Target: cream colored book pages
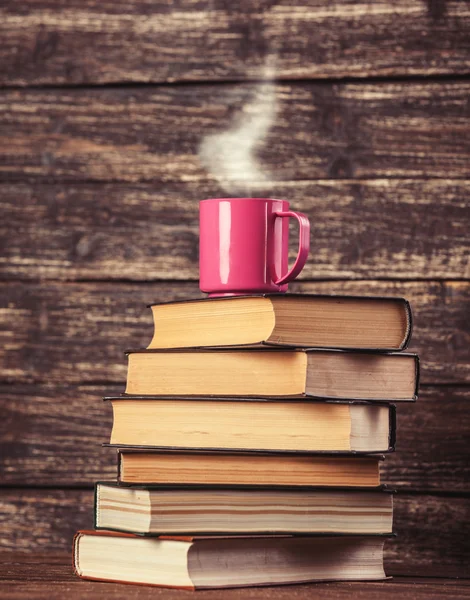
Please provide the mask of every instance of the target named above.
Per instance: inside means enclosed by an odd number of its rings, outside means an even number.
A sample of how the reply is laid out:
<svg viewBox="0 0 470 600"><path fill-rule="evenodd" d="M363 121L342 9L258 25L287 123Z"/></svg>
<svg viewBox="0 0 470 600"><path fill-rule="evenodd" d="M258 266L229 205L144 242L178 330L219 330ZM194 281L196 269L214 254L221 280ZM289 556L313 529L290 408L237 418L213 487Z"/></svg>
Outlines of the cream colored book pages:
<svg viewBox="0 0 470 600"><path fill-rule="evenodd" d="M334 486L378 486L380 482L379 467L379 458L354 458L280 455L256 455L208 453L204 454L152 452L121 452L120 457L120 477L123 482L132 483L163 483L254 484L262 482L271 485L311 485Z"/></svg>
<svg viewBox="0 0 470 600"><path fill-rule="evenodd" d="M303 352L259 352L253 353L248 351L228 352L223 351L208 353L204 352L130 353L126 393L138 395L186 395L201 396L212 395L231 396L280 396L299 395L304 394L307 370L307 355Z"/></svg>
<svg viewBox="0 0 470 600"><path fill-rule="evenodd" d="M118 530L122 529L122 514L126 515L127 532L144 533L151 530L151 505L152 507L150 492L147 490L127 488L119 488L117 494L120 501L116 502L116 493L115 488L100 484L97 484L96 495L96 527L114 530ZM103 521L103 512L106 518Z"/></svg>
<svg viewBox="0 0 470 600"><path fill-rule="evenodd" d="M166 447L225 448L263 450L267 449L320 451L324 450L349 451L351 426L350 405L291 401L287 402L225 401L216 402L200 400L154 400L113 400L114 422L111 438L112 444Z"/></svg>
<svg viewBox="0 0 470 600"><path fill-rule="evenodd" d="M152 306L155 330L153 338L148 348L168 348L191 347L218 345L222 343L232 345L255 344L267 339L271 335L275 320L271 302L268 298L258 297L238 298L235 302L215 301L202 301Z"/></svg>
<svg viewBox="0 0 470 600"><path fill-rule="evenodd" d="M275 309L276 322L270 341L296 345L301 338L304 344L314 347L347 348L399 348L405 340L409 329L408 314L405 304L401 301L369 298L295 297L280 297L271 299Z"/></svg>
<svg viewBox="0 0 470 600"><path fill-rule="evenodd" d="M264 534L271 531L280 534L302 533L306 534L317 533L382 534L392 532L392 495L387 493L367 492L354 492L319 490L300 491L286 490L270 490L184 489L150 489L150 506L141 503L142 490L138 489L99 484L97 508L101 515L100 528L136 533L205 534L209 533L230 534ZM144 513L146 517L143 528L135 519L134 515Z"/></svg>
<svg viewBox="0 0 470 600"><path fill-rule="evenodd" d="M234 542L221 542L218 549L220 560L214 560L213 554L205 553L203 545L195 544L188 553L189 573L196 587L230 587L238 584L251 585L298 583L312 581L375 579L385 579L383 566L383 539L328 538L314 539L291 538L287 539L274 538L270 540L262 539L252 540L250 547L241 551Z"/></svg>
<svg viewBox="0 0 470 600"><path fill-rule="evenodd" d="M377 405L373 406L356 404L357 405L350 405L351 427L351 448L356 451L368 451L371 447L387 449L390 442L389 438L390 418L390 410L388 406Z"/></svg>
<svg viewBox="0 0 470 600"><path fill-rule="evenodd" d="M125 537L90 535L83 534L79 536L76 542L75 561L77 571L80 576L113 581L120 581L180 587L194 587L187 569L187 556L191 544L177 541Z"/></svg>
<svg viewBox="0 0 470 600"><path fill-rule="evenodd" d="M328 398L375 399L410 399L414 396L416 375L416 364L414 356L389 355L334 352L325 352L319 351L308 353L307 392L316 396Z"/></svg>

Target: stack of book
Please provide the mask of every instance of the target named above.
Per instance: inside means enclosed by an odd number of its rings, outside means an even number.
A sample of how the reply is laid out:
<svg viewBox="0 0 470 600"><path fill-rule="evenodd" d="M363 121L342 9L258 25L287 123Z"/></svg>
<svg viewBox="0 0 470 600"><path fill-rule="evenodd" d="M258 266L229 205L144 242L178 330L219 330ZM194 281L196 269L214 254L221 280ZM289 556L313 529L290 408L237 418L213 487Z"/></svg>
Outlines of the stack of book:
<svg viewBox="0 0 470 600"><path fill-rule="evenodd" d="M118 482L101 482L96 484L95 531L79 531L74 540L74 563L77 574L83 578L182 587L187 589L278 584L328 580L384 579L383 548L386 537L392 533L392 494L380 482L380 463L395 446L395 402L416 400L418 381L418 356L401 352L411 337L411 310L405 299L298 295L292 294L196 300L151 306L156 330L148 349L129 352L127 387L123 396L109 398L115 415L110 444L118 449Z"/></svg>

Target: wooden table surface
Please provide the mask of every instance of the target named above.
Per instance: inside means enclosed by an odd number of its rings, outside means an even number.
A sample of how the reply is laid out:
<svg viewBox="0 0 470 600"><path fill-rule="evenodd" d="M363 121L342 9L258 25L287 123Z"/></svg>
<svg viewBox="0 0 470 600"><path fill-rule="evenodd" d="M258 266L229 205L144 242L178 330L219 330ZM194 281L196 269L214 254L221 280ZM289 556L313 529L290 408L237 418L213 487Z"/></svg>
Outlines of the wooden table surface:
<svg viewBox="0 0 470 600"><path fill-rule="evenodd" d="M85 598L89 600L105 598L111 598L115 600L142 599L146 598L176 600L183 598L190 598L195 592L160 588L84 581L79 579L73 574L70 554L32 554L2 553L0 557L0 598L5 599L32 600L42 598L54 599L59 598ZM456 579L425 577L398 577L382 582L322 583L303 585L204 591L196 592L198 600L222 598L226 600L242 599L247 600L300 600L305 598L326 599L351 599L370 600L379 598L385 600L399 598L428 600L445 598L450 599L468 599L470 595L470 579Z"/></svg>

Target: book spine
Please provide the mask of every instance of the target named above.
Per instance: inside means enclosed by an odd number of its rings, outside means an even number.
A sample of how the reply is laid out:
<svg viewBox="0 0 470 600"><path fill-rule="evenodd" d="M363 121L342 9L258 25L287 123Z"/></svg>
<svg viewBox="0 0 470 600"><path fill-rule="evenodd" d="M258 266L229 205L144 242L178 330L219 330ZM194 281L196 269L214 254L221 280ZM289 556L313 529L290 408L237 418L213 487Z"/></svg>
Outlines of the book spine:
<svg viewBox="0 0 470 600"><path fill-rule="evenodd" d="M172 452L179 453L183 452L220 453L226 453L264 455L277 455L282 454L286 455L321 456L332 456L345 457L358 455L359 456L377 455L379 457L386 453L391 452L394 450L379 451L357 450L302 450L270 449L253 449L247 450L246 448L206 447L201 448L192 446L162 446L148 445L150 446L131 444L120 444L102 443L102 447L113 448L120 448L123 450L134 450L164 452Z"/></svg>
<svg viewBox="0 0 470 600"><path fill-rule="evenodd" d="M122 460L122 454L120 449L117 449L116 458L117 456L117 482L120 483L121 483L121 472L122 464L121 466Z"/></svg>
<svg viewBox="0 0 470 600"><path fill-rule="evenodd" d="M415 383L414 400L416 400L418 396L420 377L420 363L419 356L415 354Z"/></svg>
<svg viewBox="0 0 470 600"><path fill-rule="evenodd" d="M389 447L388 452L395 452L396 438L396 406L393 404L390 405L389 432Z"/></svg>
<svg viewBox="0 0 470 600"><path fill-rule="evenodd" d="M93 526L96 531L98 528L97 523L98 519L97 517L98 513L99 491L98 492L99 486L99 482L96 482L94 488L94 492L93 513Z"/></svg>
<svg viewBox="0 0 470 600"><path fill-rule="evenodd" d="M81 577L78 567L79 566L78 543L79 539L82 535L82 531L77 531L73 537L72 548L72 568L76 576Z"/></svg>
<svg viewBox="0 0 470 600"><path fill-rule="evenodd" d="M408 346L411 339L413 328L413 315L412 311L411 306L408 300L403 299L408 325L408 329L404 340L402 344L398 350L405 350Z"/></svg>

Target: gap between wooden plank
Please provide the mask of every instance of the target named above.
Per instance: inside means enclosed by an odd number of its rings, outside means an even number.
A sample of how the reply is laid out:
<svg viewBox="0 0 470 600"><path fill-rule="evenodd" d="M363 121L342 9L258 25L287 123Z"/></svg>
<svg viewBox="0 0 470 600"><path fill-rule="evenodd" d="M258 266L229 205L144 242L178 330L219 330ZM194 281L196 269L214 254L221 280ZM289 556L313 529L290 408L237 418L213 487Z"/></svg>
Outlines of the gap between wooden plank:
<svg viewBox="0 0 470 600"><path fill-rule="evenodd" d="M192 279L150 278L143 280L136 280L125 278L116 279L114 278L107 279L75 278L66 279L50 278L22 278L20 277L10 278L0 275L0 281L6 285L18 283L36 285L45 284L45 283L65 285L82 284L108 284L142 286L152 284L174 285L198 283L198 278ZM470 278L465 277L459 278L454 277L450 278L437 278L439 277L420 278L414 277L410 279L406 279L393 276L389 278L385 277L374 277L369 279L362 277L360 279L350 278L320 278L316 279L312 278L304 279L300 278L296 279L297 283L313 284L344 283L351 282L359 284L362 282L367 283L373 282L394 283L434 283L438 284L457 283L465 283L470 281Z"/></svg>
<svg viewBox="0 0 470 600"><path fill-rule="evenodd" d="M202 3L187 1L173 3L163 9L159 4L136 0L111 3L68 1L65 6L32 0L24 0L19 10L13 1L7 3L2 24L2 81L24 84L31 82L57 82L192 80L204 77L235 79L258 77L269 55L278 55L276 69L286 77L382 76L391 74L467 73L469 64L465 33L469 15L465 3L403 0L390 6L380 1L351 4L339 1L292 6L290 2L251 1Z"/></svg>
<svg viewBox="0 0 470 600"><path fill-rule="evenodd" d="M110 185L167 185L182 184L182 179L178 177L173 178L165 176L161 178L157 176L147 179L132 180L116 176L109 180L100 178L92 179L83 178L77 179L66 175L58 177L54 176L37 179L28 175L20 176L13 174L0 180L0 184L33 185L31 186L71 185L75 186L82 185L102 186L103 188ZM347 176L343 177L339 174L335 179L329 178L309 179L292 177L289 181L294 184L313 183L318 184L328 182L346 183L375 182L385 181L400 182L406 181L415 182L444 182L450 179L460 182L470 181L467 174L453 174L449 177L442 175L433 176L425 171L415 176L411 174L401 175L387 175L385 179L383 174L375 176L371 174L364 178L355 180ZM193 178L187 177L183 182L195 185L205 185L214 183L213 179ZM281 181L274 181L270 184L274 187L285 182ZM246 197L241 195L234 194L233 197ZM226 197L232 197L229 193Z"/></svg>
<svg viewBox="0 0 470 600"><path fill-rule="evenodd" d="M235 85L246 83L257 84L264 83L265 79L253 77L220 80L208 78L197 80L163 81L159 82L146 82L132 81L92 83L36 84L19 85L1 84L0 90L25 91L30 90L45 91L76 90L111 89L170 87L188 87L204 85L219 86L219 87ZM356 84L371 85L383 83L408 83L421 82L438 83L442 81L465 81L470 79L470 73L444 73L429 75L425 74L378 76L360 76L352 77L344 76L321 78L323 77L311 77L291 78L282 76L272 78L277 84L305 84L312 83L321 85L338 84Z"/></svg>

